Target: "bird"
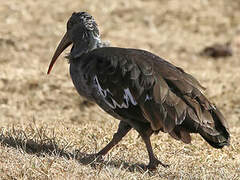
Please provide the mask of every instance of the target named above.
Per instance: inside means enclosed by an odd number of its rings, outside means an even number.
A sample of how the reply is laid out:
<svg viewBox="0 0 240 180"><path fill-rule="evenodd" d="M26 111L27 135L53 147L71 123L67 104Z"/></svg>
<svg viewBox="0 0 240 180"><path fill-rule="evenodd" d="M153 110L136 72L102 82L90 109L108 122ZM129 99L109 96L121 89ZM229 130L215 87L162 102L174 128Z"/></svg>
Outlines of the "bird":
<svg viewBox="0 0 240 180"><path fill-rule="evenodd" d="M102 149L97 153L93 157L102 157L108 153L115 145L119 143L126 134L132 129L136 130L145 144L148 153L149 163L145 167L150 170L156 170L159 164L164 167L168 167L168 165L159 160L154 153L150 139L151 135L156 134L160 132L167 133L173 138L187 144L191 143L191 134L196 133L200 134L204 140L214 148L222 148L230 145L230 137L229 126L223 115L219 110L216 105L210 102L204 94L204 87L191 75L186 72L181 68L176 66L154 54L145 50L128 48L114 47L103 42L100 37L98 26L94 18L88 12L73 12L67 23L67 30L57 47L48 68L47 74L49 74L53 66L60 55L68 46L72 45L70 52L66 57L70 65L69 69L72 81L78 93L96 104L106 112L119 121L117 132L113 136L110 142Z"/></svg>

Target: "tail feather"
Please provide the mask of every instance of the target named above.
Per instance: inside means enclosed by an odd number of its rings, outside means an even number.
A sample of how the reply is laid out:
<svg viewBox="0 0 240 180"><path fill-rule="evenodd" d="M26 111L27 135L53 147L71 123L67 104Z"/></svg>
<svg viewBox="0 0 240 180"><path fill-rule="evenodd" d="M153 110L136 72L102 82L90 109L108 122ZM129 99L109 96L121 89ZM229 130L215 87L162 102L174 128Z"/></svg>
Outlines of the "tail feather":
<svg viewBox="0 0 240 180"><path fill-rule="evenodd" d="M188 112L186 118L180 126L176 126L173 130L173 131L169 133L172 137L178 140L180 140L186 143L190 143L191 141L191 137L190 139L189 133L199 133L209 144L215 148L223 148L224 146L228 146L230 143L230 135L229 128L227 122L224 118L220 111L215 107L213 107L209 110L203 109L201 113L201 121L197 120L198 118L191 110L189 107Z"/></svg>
<svg viewBox="0 0 240 180"><path fill-rule="evenodd" d="M230 145L230 137L229 128L227 122L224 118L223 116L217 108L215 106L215 108L208 111L210 112L215 125L211 129L204 127L200 127L199 130L200 135L212 146L215 148L223 148L225 145L228 146Z"/></svg>

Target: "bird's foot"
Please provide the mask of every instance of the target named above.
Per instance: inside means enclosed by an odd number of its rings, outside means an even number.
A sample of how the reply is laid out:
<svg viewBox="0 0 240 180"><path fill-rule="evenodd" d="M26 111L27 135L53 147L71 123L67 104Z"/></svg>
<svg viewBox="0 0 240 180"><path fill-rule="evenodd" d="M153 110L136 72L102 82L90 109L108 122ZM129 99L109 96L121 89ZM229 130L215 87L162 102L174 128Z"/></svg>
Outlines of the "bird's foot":
<svg viewBox="0 0 240 180"><path fill-rule="evenodd" d="M156 170L156 169L159 164L164 167L166 168L170 166L168 165L163 163L159 160L155 158L151 160L150 160L149 164L145 167L149 170Z"/></svg>

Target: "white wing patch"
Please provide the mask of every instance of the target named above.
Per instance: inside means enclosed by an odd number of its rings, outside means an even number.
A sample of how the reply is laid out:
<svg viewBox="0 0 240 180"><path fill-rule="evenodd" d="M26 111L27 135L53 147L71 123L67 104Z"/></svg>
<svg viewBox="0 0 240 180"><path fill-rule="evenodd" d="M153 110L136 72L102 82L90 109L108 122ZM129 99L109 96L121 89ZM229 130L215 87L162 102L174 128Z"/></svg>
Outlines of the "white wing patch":
<svg viewBox="0 0 240 180"><path fill-rule="evenodd" d="M154 99L151 97L147 94L146 93L145 102L149 100L150 100Z"/></svg>
<svg viewBox="0 0 240 180"><path fill-rule="evenodd" d="M96 84L96 86L100 94L103 98L107 105L109 105L112 109L119 108L128 108L130 104L128 103L130 103L135 106L136 104L137 106L137 103L131 93L129 89L129 88L124 89L124 94L123 96L124 100L122 104L118 104L112 97L108 97L108 100L107 99L107 98L106 98L108 94L112 95L112 94L109 89L103 89L99 83L97 76L94 76L94 80ZM109 100L110 98L112 102L109 102Z"/></svg>

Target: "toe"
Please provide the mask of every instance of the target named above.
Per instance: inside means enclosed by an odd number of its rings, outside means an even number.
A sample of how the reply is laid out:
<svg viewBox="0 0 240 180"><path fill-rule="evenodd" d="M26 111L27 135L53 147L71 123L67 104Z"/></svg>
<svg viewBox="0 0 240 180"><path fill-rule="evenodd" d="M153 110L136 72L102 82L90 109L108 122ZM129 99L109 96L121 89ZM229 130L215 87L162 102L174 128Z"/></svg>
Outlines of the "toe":
<svg viewBox="0 0 240 180"><path fill-rule="evenodd" d="M158 160L158 159L155 158L151 160L147 167L148 169L155 170L156 169L158 165L160 165L166 168L170 166L166 164L165 164Z"/></svg>

